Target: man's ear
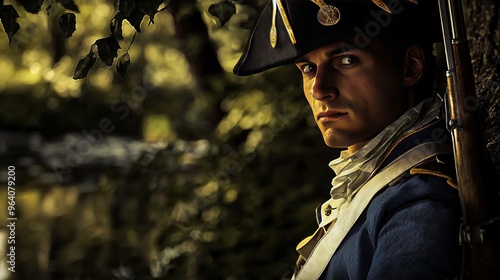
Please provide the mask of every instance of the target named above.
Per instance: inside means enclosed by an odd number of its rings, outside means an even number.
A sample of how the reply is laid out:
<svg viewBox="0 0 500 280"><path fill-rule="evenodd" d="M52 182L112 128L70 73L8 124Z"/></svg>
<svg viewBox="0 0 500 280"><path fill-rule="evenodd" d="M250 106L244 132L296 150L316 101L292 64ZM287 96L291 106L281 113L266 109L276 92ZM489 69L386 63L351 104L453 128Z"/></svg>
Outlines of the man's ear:
<svg viewBox="0 0 500 280"><path fill-rule="evenodd" d="M424 71L425 65L425 57L424 52L422 48L418 46L412 46L407 49L403 63L403 69L404 73L403 80L403 85L408 87L409 86L413 86L422 76Z"/></svg>

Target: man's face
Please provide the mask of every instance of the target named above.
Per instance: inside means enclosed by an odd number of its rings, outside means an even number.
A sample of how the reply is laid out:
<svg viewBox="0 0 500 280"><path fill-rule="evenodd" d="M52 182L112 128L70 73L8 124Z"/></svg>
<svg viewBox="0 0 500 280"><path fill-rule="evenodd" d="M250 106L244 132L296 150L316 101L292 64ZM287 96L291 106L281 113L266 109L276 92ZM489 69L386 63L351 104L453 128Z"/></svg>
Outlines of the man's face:
<svg viewBox="0 0 500 280"><path fill-rule="evenodd" d="M296 62L297 67L302 71L304 93L312 109L314 117L323 136L325 142L329 147L342 148L348 147L349 151L353 152L360 148L380 131L395 120L404 112L406 101L403 89L403 74L402 67L396 67L389 48L380 40L374 38L368 47L361 49L347 49L344 41L331 43L323 46L310 52Z"/></svg>

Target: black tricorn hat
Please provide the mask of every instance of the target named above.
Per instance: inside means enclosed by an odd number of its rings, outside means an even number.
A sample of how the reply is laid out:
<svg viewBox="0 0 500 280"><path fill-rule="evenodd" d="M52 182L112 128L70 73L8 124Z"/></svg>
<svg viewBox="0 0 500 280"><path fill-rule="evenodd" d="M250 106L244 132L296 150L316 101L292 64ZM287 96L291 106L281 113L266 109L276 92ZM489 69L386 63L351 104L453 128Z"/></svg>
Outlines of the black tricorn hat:
<svg viewBox="0 0 500 280"><path fill-rule="evenodd" d="M240 59L232 71L237 75L243 76L254 74L275 67L292 63L309 52L325 44L353 36L355 47L364 47L369 43L370 39L385 34L396 40L412 40L416 39L423 43L432 43L442 41L437 0L269 0L256 22L244 51Z"/></svg>

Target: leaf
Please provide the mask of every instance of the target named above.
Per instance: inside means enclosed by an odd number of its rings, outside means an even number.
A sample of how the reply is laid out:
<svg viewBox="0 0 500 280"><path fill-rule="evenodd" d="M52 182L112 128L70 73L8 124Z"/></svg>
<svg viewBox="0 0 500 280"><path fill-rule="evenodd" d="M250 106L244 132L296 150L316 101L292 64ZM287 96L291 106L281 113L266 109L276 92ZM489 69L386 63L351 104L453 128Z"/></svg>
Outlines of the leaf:
<svg viewBox="0 0 500 280"><path fill-rule="evenodd" d="M79 12L79 8L78 7L74 2L73 0L54 0L59 3L64 7L67 9L77 12Z"/></svg>
<svg viewBox="0 0 500 280"><path fill-rule="evenodd" d="M162 1L153 1L149 0L151 1L138 1L137 4L139 10L150 17L150 22L154 24L154 17L155 15L158 11L159 5L160 5Z"/></svg>
<svg viewBox="0 0 500 280"><path fill-rule="evenodd" d="M44 1L42 0L16 0L16 3L24 8L27 12L31 13L36 14L41 10L42 5Z"/></svg>
<svg viewBox="0 0 500 280"><path fill-rule="evenodd" d="M103 38L96 41L95 44L97 45L98 49L99 58L108 66L111 66L113 62L114 58L118 57L117 51L121 48L118 42L115 38L110 36L110 37Z"/></svg>
<svg viewBox="0 0 500 280"><path fill-rule="evenodd" d="M134 0L120 0L118 8L119 8L119 13L123 15L123 18L130 16L130 15L135 8L136 5Z"/></svg>
<svg viewBox="0 0 500 280"><path fill-rule="evenodd" d="M141 29L140 26L143 19L145 15L142 11L138 9L134 9L128 17L126 17L127 21L129 21L134 28L135 28L138 33L141 33Z"/></svg>
<svg viewBox="0 0 500 280"><path fill-rule="evenodd" d="M12 38L17 32L20 28L20 25L16 22L17 18L19 18L19 15L15 9L12 5L4 5L1 7L0 14L0 19L4 28L5 31L8 36L9 40L9 45L12 41Z"/></svg>
<svg viewBox="0 0 500 280"><path fill-rule="evenodd" d="M139 9L145 14L150 16L155 14L158 10L160 3L156 1L138 1L137 4Z"/></svg>
<svg viewBox="0 0 500 280"><path fill-rule="evenodd" d="M129 53L126 53L118 59L117 64L117 71L118 73L122 79L126 79L128 74L127 72L128 66L129 66L131 62Z"/></svg>
<svg viewBox="0 0 500 280"><path fill-rule="evenodd" d="M110 26L111 36L117 39L117 40L121 40L124 39L122 32L122 27L123 17L120 11L115 16L110 22Z"/></svg>
<svg viewBox="0 0 500 280"><path fill-rule="evenodd" d="M73 13L65 13L60 16L58 20L59 25L62 31L63 40L64 39L66 39L72 36L76 29L76 15Z"/></svg>
<svg viewBox="0 0 500 280"><path fill-rule="evenodd" d="M211 5L208 10L211 15L218 18L221 24L221 26L224 26L229 20L234 13L235 15L236 9L235 5L231 2L226 1L224 2L217 3Z"/></svg>
<svg viewBox="0 0 500 280"><path fill-rule="evenodd" d="M91 49L88 54L84 58L79 61L75 70L74 74L73 79L77 80L80 79L85 78L90 70L94 65L97 59L97 44L92 44Z"/></svg>

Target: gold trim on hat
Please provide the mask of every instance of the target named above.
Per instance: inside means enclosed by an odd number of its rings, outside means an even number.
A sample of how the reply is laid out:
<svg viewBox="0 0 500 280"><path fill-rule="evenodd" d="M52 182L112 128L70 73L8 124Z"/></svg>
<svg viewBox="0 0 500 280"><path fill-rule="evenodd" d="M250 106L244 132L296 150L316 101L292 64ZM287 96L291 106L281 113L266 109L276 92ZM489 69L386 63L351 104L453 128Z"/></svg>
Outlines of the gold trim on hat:
<svg viewBox="0 0 500 280"><path fill-rule="evenodd" d="M392 13L392 12L388 6L381 0L372 0L372 2L385 11L390 14Z"/></svg>
<svg viewBox="0 0 500 280"><path fill-rule="evenodd" d="M272 12L272 20L270 32L270 43L272 48L275 48L277 43L278 35L277 37L276 18L277 14L276 11L278 10L279 12L292 44L296 45L296 39L283 6L281 2L281 0L272 0L273 9Z"/></svg>
<svg viewBox="0 0 500 280"><path fill-rule="evenodd" d="M270 32L270 39L271 47L274 49L277 43L277 35L276 22L277 4L277 0L272 0L272 7L273 5L272 14L272 22Z"/></svg>
<svg viewBox="0 0 500 280"><path fill-rule="evenodd" d="M286 13L283 6L281 2L281 0L277 0L278 4L278 8L284 24L290 39L293 45L294 44L295 46L296 42L296 39L292 28L286 15Z"/></svg>

